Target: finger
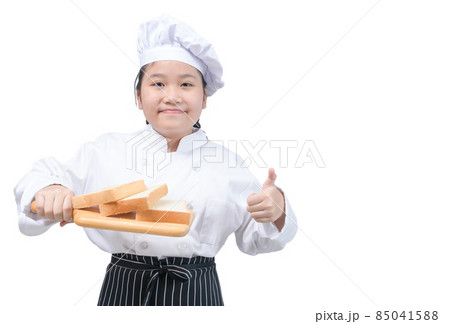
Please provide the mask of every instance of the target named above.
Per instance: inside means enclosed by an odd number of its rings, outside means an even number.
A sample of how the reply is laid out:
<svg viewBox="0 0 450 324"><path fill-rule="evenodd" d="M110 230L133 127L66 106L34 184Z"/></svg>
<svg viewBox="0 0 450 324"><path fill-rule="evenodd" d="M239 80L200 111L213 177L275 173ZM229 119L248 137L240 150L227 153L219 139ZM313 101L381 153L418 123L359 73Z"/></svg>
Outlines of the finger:
<svg viewBox="0 0 450 324"><path fill-rule="evenodd" d="M247 199L247 202L248 206L252 206L260 203L264 200L265 196L265 194L261 192L259 193L254 193L250 195Z"/></svg>
<svg viewBox="0 0 450 324"><path fill-rule="evenodd" d="M63 218L64 222L68 223L73 221L73 212L71 195L66 195L64 200L63 207ZM60 225L63 226L65 225Z"/></svg>
<svg viewBox="0 0 450 324"><path fill-rule="evenodd" d="M65 196L58 195L54 197L53 212L53 216L55 220L59 222L63 221L63 204Z"/></svg>
<svg viewBox="0 0 450 324"><path fill-rule="evenodd" d="M36 196L35 195L35 200L36 214L41 217L45 217L44 212L44 197L40 195Z"/></svg>
<svg viewBox="0 0 450 324"><path fill-rule="evenodd" d="M269 207L266 201L263 201L259 203L254 205L248 205L247 207L247 211L251 213L253 212L257 212L268 211Z"/></svg>
<svg viewBox="0 0 450 324"><path fill-rule="evenodd" d="M275 184L276 176L277 178L274 168L269 168L268 174L268 178L266 180L263 185L263 189L268 187L270 186L274 186Z"/></svg>
<svg viewBox="0 0 450 324"><path fill-rule="evenodd" d="M260 210L262 211L251 212L250 214L252 218L257 219L266 218L270 218L272 214L269 211L265 210Z"/></svg>
<svg viewBox="0 0 450 324"><path fill-rule="evenodd" d="M54 203L54 197L50 196L46 196L45 198L44 205L44 217L50 219L54 219L53 209Z"/></svg>
<svg viewBox="0 0 450 324"><path fill-rule="evenodd" d="M70 222L63 221L61 222L60 223L60 227L62 227L68 224Z"/></svg>
<svg viewBox="0 0 450 324"><path fill-rule="evenodd" d="M272 220L272 219L268 213L264 212L255 212L250 214L252 217L256 222L271 222Z"/></svg>

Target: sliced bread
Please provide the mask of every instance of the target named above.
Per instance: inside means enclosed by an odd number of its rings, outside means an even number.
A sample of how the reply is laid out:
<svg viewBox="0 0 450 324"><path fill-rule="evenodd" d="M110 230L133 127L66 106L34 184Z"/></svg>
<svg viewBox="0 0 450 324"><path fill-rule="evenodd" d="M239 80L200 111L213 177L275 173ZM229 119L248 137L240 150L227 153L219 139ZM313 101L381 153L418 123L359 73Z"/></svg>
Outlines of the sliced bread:
<svg viewBox="0 0 450 324"><path fill-rule="evenodd" d="M114 215L136 211L150 209L154 204L168 193L168 189L166 184L162 184L164 185L152 186L146 190L120 200L102 204L99 204L100 216L106 216Z"/></svg>
<svg viewBox="0 0 450 324"><path fill-rule="evenodd" d="M107 187L101 190L97 191L87 194L80 195L72 197L72 204L74 209L90 207L122 199L146 190L147 188L143 180L138 180L133 182L125 184Z"/></svg>
<svg viewBox="0 0 450 324"><path fill-rule="evenodd" d="M156 222L167 223L190 224L191 218L191 214L194 212L188 208L185 200L160 200L155 203L151 209L138 211L136 213L136 220L139 221Z"/></svg>

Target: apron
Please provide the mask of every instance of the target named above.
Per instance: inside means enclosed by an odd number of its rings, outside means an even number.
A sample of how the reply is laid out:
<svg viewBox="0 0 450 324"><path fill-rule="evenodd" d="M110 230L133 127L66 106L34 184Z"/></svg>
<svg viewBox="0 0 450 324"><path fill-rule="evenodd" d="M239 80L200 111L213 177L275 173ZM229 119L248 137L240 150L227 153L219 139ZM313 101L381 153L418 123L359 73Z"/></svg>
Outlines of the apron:
<svg viewBox="0 0 450 324"><path fill-rule="evenodd" d="M223 306L222 294L216 270L214 257L195 257L191 258L171 257L160 259L155 257L118 253L112 255L111 261L107 268L105 277L102 286L97 306Z"/></svg>

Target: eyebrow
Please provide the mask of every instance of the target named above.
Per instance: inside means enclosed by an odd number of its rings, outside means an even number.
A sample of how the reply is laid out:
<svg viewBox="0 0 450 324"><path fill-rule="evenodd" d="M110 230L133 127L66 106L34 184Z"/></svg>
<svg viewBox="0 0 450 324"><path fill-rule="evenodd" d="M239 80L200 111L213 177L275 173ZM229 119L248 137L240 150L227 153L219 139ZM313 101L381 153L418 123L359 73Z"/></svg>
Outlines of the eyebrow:
<svg viewBox="0 0 450 324"><path fill-rule="evenodd" d="M150 79L155 78L161 77L165 77L165 74L159 73L155 73L153 74L152 74L148 76ZM187 73L188 74L182 74L178 76L181 78L191 78L196 79L197 77L191 74Z"/></svg>
<svg viewBox="0 0 450 324"><path fill-rule="evenodd" d="M179 76L182 78L191 78L196 79L197 77L191 74L183 74Z"/></svg>
<svg viewBox="0 0 450 324"><path fill-rule="evenodd" d="M164 77L164 74L158 73L154 73L156 74L152 74L148 76L150 79L160 77Z"/></svg>

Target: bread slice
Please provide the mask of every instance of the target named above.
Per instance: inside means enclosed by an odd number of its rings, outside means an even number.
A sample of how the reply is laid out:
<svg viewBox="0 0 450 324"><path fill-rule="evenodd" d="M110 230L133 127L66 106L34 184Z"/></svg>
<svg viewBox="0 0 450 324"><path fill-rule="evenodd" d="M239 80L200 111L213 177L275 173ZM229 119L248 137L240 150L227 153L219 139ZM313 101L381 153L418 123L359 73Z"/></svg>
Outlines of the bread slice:
<svg viewBox="0 0 450 324"><path fill-rule="evenodd" d="M135 194L146 190L147 188L143 180L138 180L133 182L125 184L107 187L101 190L97 191L87 194L80 195L72 197L72 204L74 209L84 208L106 203L122 199Z"/></svg>
<svg viewBox="0 0 450 324"><path fill-rule="evenodd" d="M134 211L150 209L154 204L168 193L168 189L166 184L154 186L147 188L147 190L138 193L120 200L99 205L100 213L101 216L107 216L130 212Z"/></svg>
<svg viewBox="0 0 450 324"><path fill-rule="evenodd" d="M187 208L186 201L182 200L160 200L155 203L151 209L138 211L136 213L136 220L139 221L156 222L167 223L190 224L191 219L191 215L193 211Z"/></svg>

